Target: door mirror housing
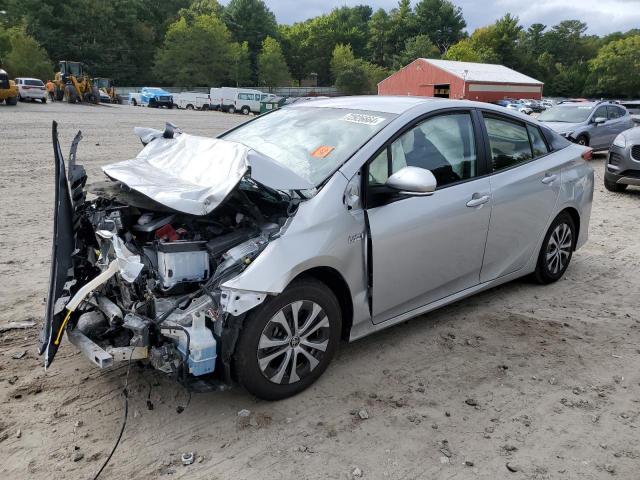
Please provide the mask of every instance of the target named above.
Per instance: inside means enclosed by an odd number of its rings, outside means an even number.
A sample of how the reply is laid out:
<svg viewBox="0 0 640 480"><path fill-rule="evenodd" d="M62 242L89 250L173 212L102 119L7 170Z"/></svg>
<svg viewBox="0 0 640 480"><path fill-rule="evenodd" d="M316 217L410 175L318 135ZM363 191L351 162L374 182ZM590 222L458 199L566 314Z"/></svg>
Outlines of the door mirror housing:
<svg viewBox="0 0 640 480"><path fill-rule="evenodd" d="M403 194L417 196L425 196L433 194L437 186L437 181L433 174L430 170L412 166L408 166L401 169L389 177L385 183L386 186Z"/></svg>
<svg viewBox="0 0 640 480"><path fill-rule="evenodd" d="M605 123L607 119L604 117L597 117L592 121L596 124L601 124Z"/></svg>

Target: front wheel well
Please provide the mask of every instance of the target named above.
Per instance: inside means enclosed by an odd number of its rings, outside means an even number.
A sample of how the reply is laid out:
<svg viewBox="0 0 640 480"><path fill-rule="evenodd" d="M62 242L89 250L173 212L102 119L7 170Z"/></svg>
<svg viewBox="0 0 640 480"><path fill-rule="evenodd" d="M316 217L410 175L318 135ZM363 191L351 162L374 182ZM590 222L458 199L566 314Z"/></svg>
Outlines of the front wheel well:
<svg viewBox="0 0 640 480"><path fill-rule="evenodd" d="M563 209L558 215L564 212L568 213L571 217L574 223L576 230L576 238L574 244L574 251L577 244L580 231L580 216L578 212L575 208L571 207L566 207L568 208Z"/></svg>
<svg viewBox="0 0 640 480"><path fill-rule="evenodd" d="M342 330L341 335L343 339L348 340L353 321L353 307L351 291L347 283L339 272L333 268L329 267L314 267L299 274L294 280L303 277L311 277L317 279L328 287L335 296L339 303L342 316Z"/></svg>

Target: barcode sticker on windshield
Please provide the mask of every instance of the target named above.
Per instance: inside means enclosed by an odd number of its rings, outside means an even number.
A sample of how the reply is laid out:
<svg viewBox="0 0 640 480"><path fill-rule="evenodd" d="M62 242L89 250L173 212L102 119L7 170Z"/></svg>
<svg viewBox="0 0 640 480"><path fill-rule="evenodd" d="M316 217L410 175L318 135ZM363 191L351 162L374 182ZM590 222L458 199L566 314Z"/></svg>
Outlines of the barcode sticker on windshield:
<svg viewBox="0 0 640 480"><path fill-rule="evenodd" d="M377 125L386 120L382 117L371 115L355 113L350 113L341 118L343 119L341 120L355 123L369 125Z"/></svg>

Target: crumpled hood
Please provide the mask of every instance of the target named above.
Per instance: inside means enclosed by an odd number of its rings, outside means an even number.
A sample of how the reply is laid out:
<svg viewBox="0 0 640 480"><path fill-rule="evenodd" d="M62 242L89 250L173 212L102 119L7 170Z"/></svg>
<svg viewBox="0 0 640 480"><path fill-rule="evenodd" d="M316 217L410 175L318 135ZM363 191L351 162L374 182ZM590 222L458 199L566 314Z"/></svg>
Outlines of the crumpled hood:
<svg viewBox="0 0 640 480"><path fill-rule="evenodd" d="M560 134L561 134L573 131L581 125L580 123L555 122L550 122L542 121L541 123L551 129Z"/></svg>
<svg viewBox="0 0 640 480"><path fill-rule="evenodd" d="M103 167L103 171L107 176L124 184L163 205L182 212L197 215L206 215L218 207L236 187L244 175L249 173L252 179L269 188L281 190L304 190L313 188L313 185L292 171L273 160L239 143L218 139L190 135L182 133L172 138L156 138L149 142L135 159L123 161Z"/></svg>

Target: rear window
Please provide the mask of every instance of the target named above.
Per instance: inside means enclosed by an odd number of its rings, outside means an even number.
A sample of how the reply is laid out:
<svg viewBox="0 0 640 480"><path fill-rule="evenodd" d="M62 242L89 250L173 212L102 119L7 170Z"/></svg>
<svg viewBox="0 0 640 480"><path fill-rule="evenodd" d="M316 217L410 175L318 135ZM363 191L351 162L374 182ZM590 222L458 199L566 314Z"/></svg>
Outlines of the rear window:
<svg viewBox="0 0 640 480"><path fill-rule="evenodd" d="M40 80L34 80L28 79L23 81L25 85L34 86L44 86L44 83Z"/></svg>

